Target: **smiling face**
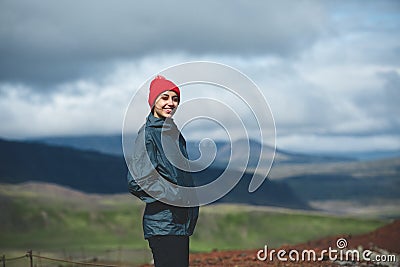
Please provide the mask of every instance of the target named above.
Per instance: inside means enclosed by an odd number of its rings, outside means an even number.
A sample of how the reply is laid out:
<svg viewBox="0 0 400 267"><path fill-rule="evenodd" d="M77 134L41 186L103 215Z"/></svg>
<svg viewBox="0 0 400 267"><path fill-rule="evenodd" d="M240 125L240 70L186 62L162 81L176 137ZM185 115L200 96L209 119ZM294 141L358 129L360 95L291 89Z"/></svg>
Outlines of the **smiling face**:
<svg viewBox="0 0 400 267"><path fill-rule="evenodd" d="M153 110L153 115L158 118L171 118L179 104L179 98L176 92L172 91L165 91L158 96L155 102Z"/></svg>

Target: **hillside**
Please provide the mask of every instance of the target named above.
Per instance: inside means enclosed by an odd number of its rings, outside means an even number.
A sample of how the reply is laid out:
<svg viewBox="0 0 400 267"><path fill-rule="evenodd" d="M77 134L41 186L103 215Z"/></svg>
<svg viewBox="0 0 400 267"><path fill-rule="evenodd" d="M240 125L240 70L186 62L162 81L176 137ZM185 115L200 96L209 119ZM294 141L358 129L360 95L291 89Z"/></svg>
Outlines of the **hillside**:
<svg viewBox="0 0 400 267"><path fill-rule="evenodd" d="M297 198L317 209L336 214L358 214L396 218L400 218L400 193L398 189L400 181L400 157L388 158L378 158L378 154L387 156L394 155L397 153L388 154L375 152L371 154L358 155L362 158L372 158L368 160L356 160L349 155L333 156L310 155L285 151L277 149L273 166L268 175L269 180L255 193L259 195L269 189L274 192L273 187L265 187L266 183L280 182L280 192L294 192ZM81 149L87 148L104 151L114 145L113 152L121 150L120 136L111 136L93 137L88 136L84 137L40 139L41 142L52 142L61 145L79 147L82 143ZM217 172L226 166L230 153L230 145L224 142L216 142L217 152L216 158L211 168L203 173ZM260 143L250 140L250 158L247 177L253 173L257 158L257 154L260 150ZM192 159L199 158L198 142L187 142L188 150ZM260 199L278 196L285 199L286 194L272 194L267 192L254 201L247 201L247 203L259 204L258 200ZM248 197L244 178L238 186L243 192L242 196ZM269 166L259 166L258 175L265 176ZM247 145L246 140L238 140L233 144L238 147ZM232 163L241 159L242 155L232 155ZM201 175L198 180L209 181L208 175ZM265 144L264 149L270 154L273 149ZM227 196L223 201L230 198Z"/></svg>
<svg viewBox="0 0 400 267"><path fill-rule="evenodd" d="M121 135L91 135L89 136L79 136L57 137L51 137L39 138L27 140L29 142L33 142L51 145L54 146L69 147L82 150L96 151L101 153L114 155L118 156L122 156Z"/></svg>
<svg viewBox="0 0 400 267"><path fill-rule="evenodd" d="M56 137L48 137L26 140L28 141L57 146L68 147L84 150L96 151L113 155L122 155L122 139L121 135L90 135L88 136ZM275 160L284 163L309 163L332 162L339 162L356 160L356 158L350 155L314 155L310 154L285 151L278 148L275 154ZM230 155L231 144L225 141L215 141L217 152L216 163L217 161L219 168L222 165L226 164L226 160ZM258 155L261 148L261 142L249 139L250 154L249 166L254 167L256 162L258 159L256 155ZM188 152L191 159L197 158L200 154L198 148L200 142L188 140L187 143ZM235 140L233 144L240 151L241 151L240 147L247 146L247 141L243 139ZM268 156L272 154L273 147L264 143L264 148ZM237 159L239 155L233 155L233 160ZM136 134L132 134L130 138L134 139Z"/></svg>
<svg viewBox="0 0 400 267"><path fill-rule="evenodd" d="M126 182L125 184L126 170L125 163L123 158L104 154L97 152L93 152L78 150L66 147L55 147L42 144L0 140L0 182L5 183L18 183L28 181L37 181L53 183L71 187L85 192L102 193L114 193L126 191Z"/></svg>
<svg viewBox="0 0 400 267"><path fill-rule="evenodd" d="M50 137L45 137L26 140L36 142L47 144L71 147L79 149L96 151L108 154L118 155L122 155L121 140L121 135L117 134L113 135L92 135L72 136ZM290 160L294 157L301 161L305 160L309 162L315 160L320 162L323 161L336 161L359 160L376 160L380 159L400 157L400 151L396 150L382 151L367 151L361 152L357 151L353 152L341 152L321 154L305 153L299 153L283 150L278 148L277 151L278 159L281 154L283 159L287 158ZM196 149L197 151L198 142L192 141L189 140L187 144L192 151L192 155L198 155ZM218 149L229 146L225 141L215 141ZM250 140L254 147L259 146L258 141ZM136 136L132 133L131 137L132 139ZM242 142L244 140L238 140L238 142Z"/></svg>
<svg viewBox="0 0 400 267"><path fill-rule="evenodd" d="M25 183L16 185L0 184L0 208L2 212L0 223L0 252L10 258L10 252L19 255L28 249L32 249L41 255L50 255L56 258L64 258L67 253L81 259L83 254L87 256L94 255L99 259L109 259L111 250L122 254L117 257L122 262L121 266L133 266L133 263L141 263L150 262L148 245L143 239L141 220L144 204L128 194L109 195L89 194L52 184L36 183ZM219 204L201 207L199 221L191 241L191 253L208 252L215 250L245 250L261 248L266 244L275 248L287 244L297 244L334 235L353 235L367 233L389 222L388 220L334 216L308 211L309 212L282 208L227 204Z"/></svg>
<svg viewBox="0 0 400 267"><path fill-rule="evenodd" d="M275 251L283 250L287 252L294 250L301 252L304 251L314 250L318 257L322 251L326 250L330 247L337 250L336 241L344 237L347 242L346 249L352 249L360 251L360 254L367 249L372 252L369 257L374 260L372 262L360 261L360 263L354 262L351 257L348 261L344 256L342 260L332 261L327 257L319 261L279 261L275 253L272 262L268 259L264 261L257 260L257 254L259 250L251 250L215 251L208 253L192 253L190 256L190 266L204 267L209 266L280 266L293 267L297 266L308 267L356 266L398 266L400 260L399 256L400 252L400 219L367 233L356 235L337 235L309 241L305 243L293 245L285 245L275 249ZM374 262L376 255L383 259L391 259L383 262ZM340 259L340 253L336 254L332 254L332 258ZM150 265L144 265L141 267L150 267ZM286 254L283 258L289 258ZM272 248L268 247L270 252Z"/></svg>
<svg viewBox="0 0 400 267"><path fill-rule="evenodd" d="M251 166L235 188L227 195L217 202L222 203L237 203L283 207L302 209L317 209L333 214L356 214L366 216L394 218L400 218L400 193L398 189L400 181L400 158L393 158L374 160L358 161L341 158L324 158L305 156L301 154L289 153L278 151L276 159L270 172L268 178L256 192L249 194L247 190L251 173ZM16 183L33 180L61 184L87 192L108 193L114 193L127 192L125 183L126 171L124 160L119 156L61 146L51 146L39 143L25 142L13 142L2 140L0 144L0 157L2 164L0 168L0 182ZM223 170L224 162L217 159L211 167L195 175L196 181L201 184L205 184L216 178ZM217 154L220 158L227 152L225 143L217 143L218 150ZM188 144L192 149L192 156L196 157L198 152L196 144ZM254 161L254 154L259 144L251 143L253 153L250 158ZM265 175L266 170L261 169L258 175Z"/></svg>
<svg viewBox="0 0 400 267"><path fill-rule="evenodd" d="M53 146L37 143L0 140L0 183L18 183L30 181L46 182L70 187L84 192L95 193L123 193L127 192L126 180L127 168L123 157L110 155L92 151L85 151L67 147ZM250 174L245 174L237 186L218 202L231 203L238 203L284 207L302 209L310 209L309 205L300 198L296 194L285 182L277 181L266 181L256 193L250 194L247 190ZM224 170L213 168L209 168L194 175L196 181L208 182L216 178Z"/></svg>

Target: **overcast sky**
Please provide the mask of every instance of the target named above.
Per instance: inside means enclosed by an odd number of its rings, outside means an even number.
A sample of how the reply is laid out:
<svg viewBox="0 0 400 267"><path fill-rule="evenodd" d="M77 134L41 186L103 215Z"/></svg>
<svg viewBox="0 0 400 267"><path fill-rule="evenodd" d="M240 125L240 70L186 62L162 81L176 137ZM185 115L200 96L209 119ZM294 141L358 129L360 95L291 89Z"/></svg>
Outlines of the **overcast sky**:
<svg viewBox="0 0 400 267"><path fill-rule="evenodd" d="M92 134L119 134L121 130L125 111L133 95L146 80L169 66L189 61L204 60L227 64L243 72L257 84L270 105L276 125L278 147L295 151L324 152L383 150L400 150L400 1L121 1L100 1L96 0L74 1L43 0L39 1L1 0L0 5L0 137L14 139L49 136ZM209 135L208 131L190 130L197 127L188 129L189 139ZM197 90L182 91L182 98L195 98L202 94ZM224 92L216 89L215 96L225 100ZM140 125L144 118L139 118L134 124Z"/></svg>

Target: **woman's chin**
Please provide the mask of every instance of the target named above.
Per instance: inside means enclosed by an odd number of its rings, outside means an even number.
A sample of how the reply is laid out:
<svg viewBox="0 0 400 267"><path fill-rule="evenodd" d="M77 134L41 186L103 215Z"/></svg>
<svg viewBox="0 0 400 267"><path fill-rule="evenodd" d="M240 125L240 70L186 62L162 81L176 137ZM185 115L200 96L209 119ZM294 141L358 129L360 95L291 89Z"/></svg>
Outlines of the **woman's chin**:
<svg viewBox="0 0 400 267"><path fill-rule="evenodd" d="M171 118L172 117L172 113L162 113L161 116L165 118Z"/></svg>
<svg viewBox="0 0 400 267"><path fill-rule="evenodd" d="M162 113L163 116L167 118L168 118L172 117L173 113L172 109L171 111L167 111Z"/></svg>

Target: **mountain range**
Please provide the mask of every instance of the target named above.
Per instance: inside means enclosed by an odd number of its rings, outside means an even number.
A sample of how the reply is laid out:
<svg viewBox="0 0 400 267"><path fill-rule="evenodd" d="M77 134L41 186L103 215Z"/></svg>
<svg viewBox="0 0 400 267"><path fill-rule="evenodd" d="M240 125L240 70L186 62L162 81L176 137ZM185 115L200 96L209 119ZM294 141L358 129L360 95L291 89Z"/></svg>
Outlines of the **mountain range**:
<svg viewBox="0 0 400 267"><path fill-rule="evenodd" d="M127 186L126 182L127 168L123 157L92 151L81 150L69 147L53 146L46 144L27 142L0 140L0 183L19 183L29 181L37 181L58 184L90 193L106 193L110 194L127 192ZM231 203L240 203L294 208L301 209L310 209L309 205L300 198L296 194L286 183L279 181L266 181L256 193L252 194L246 192L251 174L245 173L237 186L218 202ZM224 170L212 167L193 174L196 181L210 181L218 176Z"/></svg>
<svg viewBox="0 0 400 267"><path fill-rule="evenodd" d="M400 157L394 157L363 160L350 157L318 155L295 153L277 149L271 171L268 166L261 166L255 175L269 176L254 194L247 191L250 179L253 174L261 144L252 140L237 140L232 144L216 142L216 158L207 169L193 174L196 180L203 184L214 180L224 169L230 156L234 167L241 158L240 152L249 144L250 152L249 163L245 173L236 187L218 202L239 203L294 208L298 209L325 208L329 203L329 209L340 212L345 209L352 211L351 207L382 207L391 207L390 216L395 217L400 215L398 207L400 203ZM85 192L110 194L114 193L127 192L126 185L127 168L122 154L121 136L109 136L49 138L20 141L0 140L0 183L17 183L27 181L40 181L63 185ZM187 142L191 160L200 157L199 142ZM272 147L264 144L264 150L271 154ZM238 148L236 154L230 155L231 146Z"/></svg>
<svg viewBox="0 0 400 267"><path fill-rule="evenodd" d="M33 138L25 140L53 145L72 147L84 150L93 150L108 154L118 155L122 155L121 139L121 135L117 134L112 135L95 135L73 136L49 137ZM386 158L400 157L400 150L380 151L368 151L360 152L356 151L352 152L335 152L322 154L310 153L298 153L290 151L286 151L278 148L277 152L283 155L287 154L292 157L297 155L303 159L306 158L317 160L325 159L341 159L374 160ZM196 154L198 142L192 141L188 141L188 147L193 147L192 152L194 156ZM216 141L216 146L220 148L227 145L227 143L223 141ZM256 141L250 139L250 142L257 146ZM136 134L132 134L130 138L134 139Z"/></svg>

